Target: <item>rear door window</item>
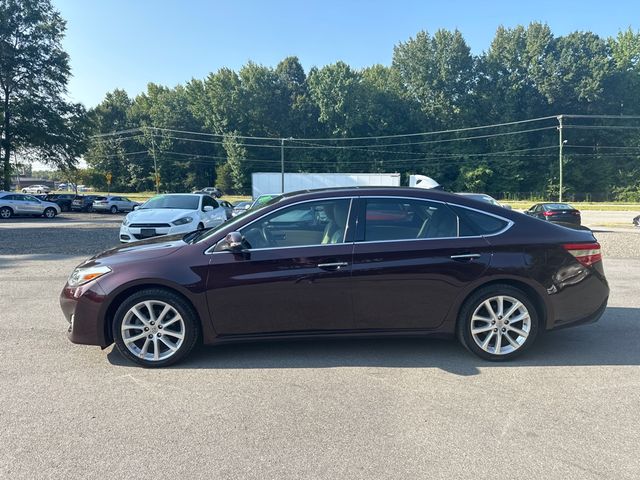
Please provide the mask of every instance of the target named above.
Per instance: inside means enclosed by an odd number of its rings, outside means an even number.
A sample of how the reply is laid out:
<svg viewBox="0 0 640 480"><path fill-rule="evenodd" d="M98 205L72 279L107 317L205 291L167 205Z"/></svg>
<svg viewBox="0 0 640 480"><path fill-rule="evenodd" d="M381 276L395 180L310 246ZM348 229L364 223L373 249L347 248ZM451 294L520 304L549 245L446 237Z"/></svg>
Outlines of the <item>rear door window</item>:
<svg viewBox="0 0 640 480"><path fill-rule="evenodd" d="M416 199L384 198L378 199L365 199L364 238L365 242L425 239L434 238L453 238L458 236L458 217L446 204Z"/></svg>

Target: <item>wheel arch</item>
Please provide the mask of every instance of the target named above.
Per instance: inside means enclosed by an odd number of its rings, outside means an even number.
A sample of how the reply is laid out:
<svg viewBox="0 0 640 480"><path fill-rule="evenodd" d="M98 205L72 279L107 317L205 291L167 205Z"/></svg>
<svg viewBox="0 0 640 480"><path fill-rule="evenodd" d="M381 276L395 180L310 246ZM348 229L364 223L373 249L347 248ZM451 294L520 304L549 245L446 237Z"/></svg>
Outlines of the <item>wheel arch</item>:
<svg viewBox="0 0 640 480"><path fill-rule="evenodd" d="M460 313L464 305L470 297L480 290L489 287L499 285L504 285L519 289L525 293L534 306L540 322L539 332L546 330L550 313L549 305L545 302L541 293L532 286L526 282L518 279L506 277L493 279L475 286L469 291L465 293L461 301L457 303L457 307L450 313L453 320L454 331L457 331L459 321Z"/></svg>
<svg viewBox="0 0 640 480"><path fill-rule="evenodd" d="M155 289L166 291L178 296L192 308L195 315L199 331L199 339L202 341L203 330L202 319L199 311L196 305L184 294L179 289L160 283L149 282L147 283L140 283L127 286L117 293L106 308L105 314L103 315L104 323L102 327L107 345L109 345L114 342L113 332L112 328L115 314L119 306L130 296L142 290Z"/></svg>

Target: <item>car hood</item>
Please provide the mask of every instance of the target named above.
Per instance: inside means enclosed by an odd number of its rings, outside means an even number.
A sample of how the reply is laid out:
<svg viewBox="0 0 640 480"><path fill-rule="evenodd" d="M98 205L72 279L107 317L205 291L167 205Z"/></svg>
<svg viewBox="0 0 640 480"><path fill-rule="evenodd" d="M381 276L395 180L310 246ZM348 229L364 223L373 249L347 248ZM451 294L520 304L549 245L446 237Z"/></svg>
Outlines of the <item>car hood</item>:
<svg viewBox="0 0 640 480"><path fill-rule="evenodd" d="M183 234L157 237L137 242L130 243L118 246L100 253L92 257L83 263L82 266L106 265L111 266L149 260L167 256L176 252L188 244L182 240Z"/></svg>
<svg viewBox="0 0 640 480"><path fill-rule="evenodd" d="M197 211L185 209L138 209L128 214L126 218L131 223L170 223L183 217L197 214Z"/></svg>

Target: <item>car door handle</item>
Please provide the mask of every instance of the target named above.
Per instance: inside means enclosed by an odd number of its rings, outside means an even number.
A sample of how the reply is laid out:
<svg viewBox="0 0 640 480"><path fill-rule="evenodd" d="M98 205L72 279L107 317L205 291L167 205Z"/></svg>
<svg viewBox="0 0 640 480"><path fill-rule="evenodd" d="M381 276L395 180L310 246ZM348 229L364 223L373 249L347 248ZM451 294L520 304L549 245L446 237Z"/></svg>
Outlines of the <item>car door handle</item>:
<svg viewBox="0 0 640 480"><path fill-rule="evenodd" d="M469 253L467 254L460 254L449 256L453 260L468 260L476 258L480 258L481 255L477 253Z"/></svg>
<svg viewBox="0 0 640 480"><path fill-rule="evenodd" d="M317 265L318 268L325 270L333 271L334 270L338 270L342 267L348 266L348 262L333 262L331 263L322 263Z"/></svg>

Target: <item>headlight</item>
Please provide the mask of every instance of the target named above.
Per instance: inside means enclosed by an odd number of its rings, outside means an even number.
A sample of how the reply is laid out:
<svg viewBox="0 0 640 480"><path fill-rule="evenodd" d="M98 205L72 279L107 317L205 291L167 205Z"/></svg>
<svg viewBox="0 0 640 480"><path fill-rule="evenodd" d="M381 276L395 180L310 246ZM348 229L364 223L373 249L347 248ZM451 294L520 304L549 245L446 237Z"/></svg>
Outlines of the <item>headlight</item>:
<svg viewBox="0 0 640 480"><path fill-rule="evenodd" d="M182 218L181 218L172 222L173 225L182 225L190 223L194 220L193 219L192 217L184 217Z"/></svg>
<svg viewBox="0 0 640 480"><path fill-rule="evenodd" d="M74 270L70 277L68 281L68 285L72 287L80 286L98 278L112 271L110 267L104 266L96 266L92 267L79 267Z"/></svg>

